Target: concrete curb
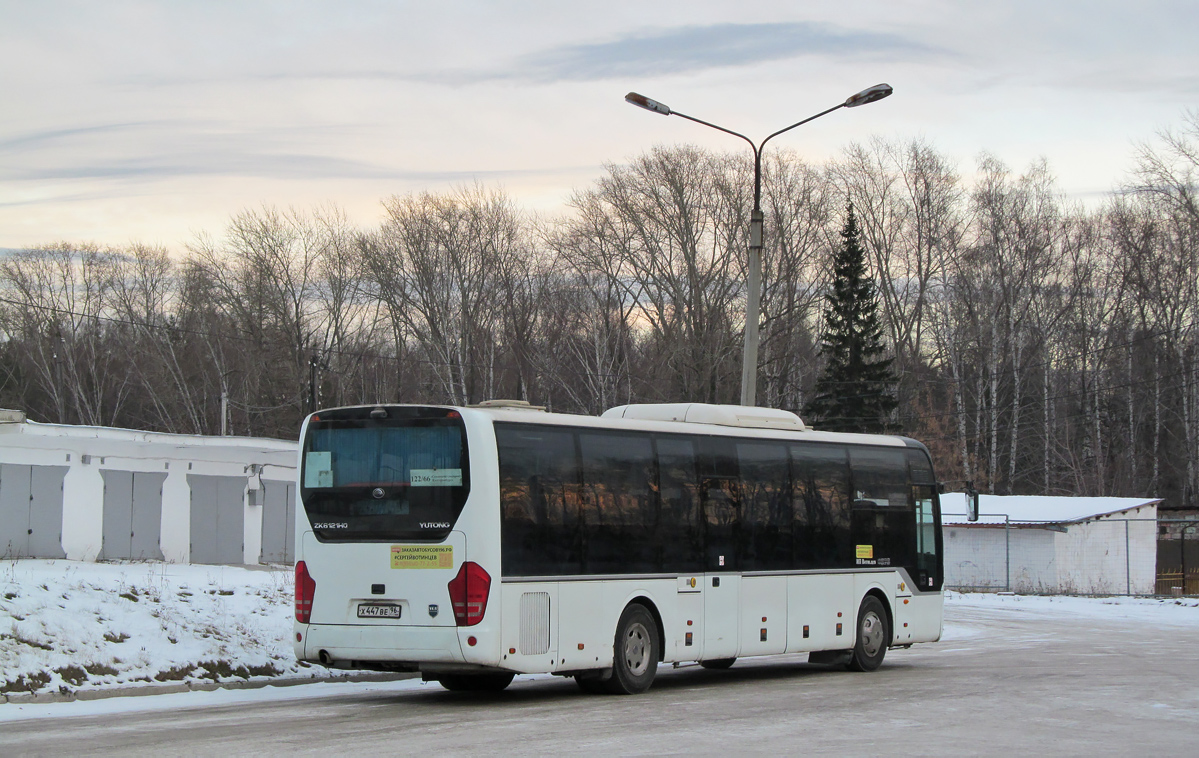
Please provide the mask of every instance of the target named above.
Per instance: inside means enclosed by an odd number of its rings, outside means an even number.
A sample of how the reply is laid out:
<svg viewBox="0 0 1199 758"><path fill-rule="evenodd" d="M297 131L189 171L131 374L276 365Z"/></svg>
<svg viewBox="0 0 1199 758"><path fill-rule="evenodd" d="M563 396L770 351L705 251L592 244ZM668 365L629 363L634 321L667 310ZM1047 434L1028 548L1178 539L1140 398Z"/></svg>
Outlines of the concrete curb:
<svg viewBox="0 0 1199 758"><path fill-rule="evenodd" d="M223 682L199 681L181 683L154 683L99 689L81 689L65 693L57 692L14 692L0 695L0 704L42 704L46 703L99 700L117 697L149 696L192 691L214 691L220 689L260 689L268 686L285 687L330 682L387 682L420 677L418 673L379 673L361 673L339 676L288 677L273 679L238 680Z"/></svg>

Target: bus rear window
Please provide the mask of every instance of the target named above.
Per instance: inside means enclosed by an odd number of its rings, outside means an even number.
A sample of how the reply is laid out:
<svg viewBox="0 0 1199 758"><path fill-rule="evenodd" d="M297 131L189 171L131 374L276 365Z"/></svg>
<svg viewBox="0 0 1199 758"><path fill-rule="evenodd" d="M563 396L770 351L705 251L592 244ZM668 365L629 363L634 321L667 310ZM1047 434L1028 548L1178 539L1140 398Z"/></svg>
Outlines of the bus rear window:
<svg viewBox="0 0 1199 758"><path fill-rule="evenodd" d="M317 538L322 540L385 541L401 539L442 539L448 534L462 509L469 490L469 472L464 430L460 419L439 411L436 418L405 415L399 418L329 418L327 414L310 423L304 446L301 477L301 498Z"/></svg>

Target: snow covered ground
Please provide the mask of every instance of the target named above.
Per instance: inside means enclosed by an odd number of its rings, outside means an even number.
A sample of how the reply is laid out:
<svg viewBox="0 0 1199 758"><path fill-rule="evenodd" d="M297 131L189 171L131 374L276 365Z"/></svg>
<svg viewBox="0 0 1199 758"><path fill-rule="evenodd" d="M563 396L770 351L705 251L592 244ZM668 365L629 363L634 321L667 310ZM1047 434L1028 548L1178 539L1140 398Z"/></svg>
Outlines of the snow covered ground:
<svg viewBox="0 0 1199 758"><path fill-rule="evenodd" d="M1199 598L1193 597L1176 598L1154 597L1097 597L1052 596L981 593L965 593L946 591L945 639L952 627L956 608L976 608L1008 613L1015 619L1023 615L1043 617L1066 616L1117 621L1142 621L1164 626L1199 626Z"/></svg>
<svg viewBox="0 0 1199 758"><path fill-rule="evenodd" d="M72 694L78 691L145 685L321 677L329 674L323 669L296 662L290 642L292 615L292 574L290 570L150 563L85 563L62 560L9 560L0 562L0 695L28 692Z"/></svg>
<svg viewBox="0 0 1199 758"><path fill-rule="evenodd" d="M154 688L181 684L292 681L345 675L297 662L292 651L292 572L288 569L141 563L82 563L69 561L11 560L0 562L0 695L31 693L73 694L132 687ZM962 640L978 634L977 629L955 623L956 610L979 609L1011 616L1058 616L1151 622L1156 625L1199 626L1199 599L1086 598L947 593L945 640ZM266 692L224 697L275 697L278 687ZM421 686L416 682L386 686Z"/></svg>

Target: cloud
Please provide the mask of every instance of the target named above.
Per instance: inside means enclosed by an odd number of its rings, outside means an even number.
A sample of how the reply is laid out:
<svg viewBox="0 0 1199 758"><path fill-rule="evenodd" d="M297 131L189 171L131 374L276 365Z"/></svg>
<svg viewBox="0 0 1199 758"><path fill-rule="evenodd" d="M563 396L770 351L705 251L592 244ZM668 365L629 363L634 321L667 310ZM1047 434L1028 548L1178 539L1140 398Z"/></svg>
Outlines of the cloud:
<svg viewBox="0 0 1199 758"><path fill-rule="evenodd" d="M785 22L777 23L743 24L728 23L675 27L623 36L606 42L566 45L543 50L483 68L430 68L408 67L402 70L383 68L298 68L238 75L239 82L254 79L265 81L325 79L330 80L388 81L464 85L506 80L539 84L563 81L573 82L680 74L808 56L902 60L959 57L949 49L931 46L898 34L861 31L821 23ZM209 79L167 77L142 78L140 84L161 87L226 81L220 77Z"/></svg>
<svg viewBox="0 0 1199 758"><path fill-rule="evenodd" d="M1199 76L1187 71L1159 72L1147 72L1130 70L1123 68L1110 67L1105 69L1094 69L1079 73L1060 73L1051 80L1065 87L1131 94L1150 92L1168 93L1189 98L1199 95Z"/></svg>
<svg viewBox="0 0 1199 758"><path fill-rule="evenodd" d="M556 81L580 81L633 76L649 76L687 73L717 68L748 65L809 55L836 57L936 57L948 53L895 34L855 31L824 24L792 22L761 24L721 24L672 28L652 34L630 36L604 43L565 46L522 57L513 69L495 77Z"/></svg>
<svg viewBox="0 0 1199 758"><path fill-rule="evenodd" d="M31 183L75 181L156 182L184 177L248 177L283 180L379 180L412 183L437 183L561 176L599 171L600 165L535 168L514 167L483 170L427 170L406 168L401 157L391 161L367 160L337 154L345 144L354 144L361 130L344 125L269 127L255 129L217 119L198 121L171 120L75 124L0 137L0 182ZM86 195L51 198L0 197L0 207L93 199Z"/></svg>
<svg viewBox="0 0 1199 758"><path fill-rule="evenodd" d="M155 125L161 125L167 122L127 122L95 125L34 132L7 138L0 140L0 151L18 148L24 149L41 145L58 140L69 139L85 136L118 132Z"/></svg>
<svg viewBox="0 0 1199 758"><path fill-rule="evenodd" d="M15 200L6 200L0 201L0 209L14 208L24 206L30 206L65 203L89 202L111 198L111 193L107 191L93 191L91 192L78 192Z"/></svg>
<svg viewBox="0 0 1199 758"><path fill-rule="evenodd" d="M173 153L156 157L116 158L105 161L71 162L67 165L18 168L10 165L0 170L0 179L13 182L33 182L75 180L160 180L191 176L236 176L289 180L346 179L388 180L410 182L451 182L522 177L557 176L598 170L599 166L554 167L542 169L504 169L465 171L411 171L365 162L320 155L293 153L259 153L231 150L208 152ZM0 205L39 204L41 200L7 202Z"/></svg>

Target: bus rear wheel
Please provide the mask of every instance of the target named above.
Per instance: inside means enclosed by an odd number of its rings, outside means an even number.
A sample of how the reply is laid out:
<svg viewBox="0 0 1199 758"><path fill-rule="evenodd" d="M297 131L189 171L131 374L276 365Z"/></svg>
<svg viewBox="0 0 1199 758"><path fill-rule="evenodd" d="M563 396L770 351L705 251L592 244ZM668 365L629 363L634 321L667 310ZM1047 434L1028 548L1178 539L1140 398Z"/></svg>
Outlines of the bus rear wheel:
<svg viewBox="0 0 1199 758"><path fill-rule="evenodd" d="M849 670L866 672L877 670L883 661L891 636L885 608L880 600L872 595L867 595L863 600L858 613L856 643L852 651L850 659L846 665Z"/></svg>
<svg viewBox="0 0 1199 758"><path fill-rule="evenodd" d="M644 606L634 603L626 607L619 620L614 642L613 676L604 682L609 693L616 694L639 694L649 689L655 676L659 657L657 626L652 616Z"/></svg>
<svg viewBox="0 0 1199 758"><path fill-rule="evenodd" d="M466 674L444 675L438 678L439 683L447 690L458 692L498 692L503 690L513 681L515 674L511 673L504 674Z"/></svg>
<svg viewBox="0 0 1199 758"><path fill-rule="evenodd" d="M707 669L720 670L728 669L735 663L736 659L734 656L730 658L714 659L699 662L701 666Z"/></svg>

